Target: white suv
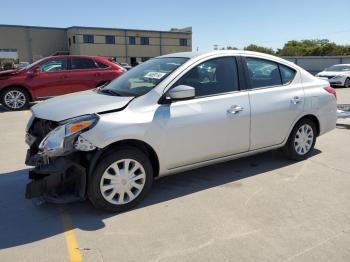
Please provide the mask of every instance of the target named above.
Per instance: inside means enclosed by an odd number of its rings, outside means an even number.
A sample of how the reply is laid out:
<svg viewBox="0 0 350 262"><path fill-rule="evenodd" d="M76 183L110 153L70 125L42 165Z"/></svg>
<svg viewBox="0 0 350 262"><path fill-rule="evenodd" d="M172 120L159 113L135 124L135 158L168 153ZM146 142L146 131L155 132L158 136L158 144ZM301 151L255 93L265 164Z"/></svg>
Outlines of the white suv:
<svg viewBox="0 0 350 262"><path fill-rule="evenodd" d="M26 164L36 167L28 173L31 181L27 186L26 198L41 197L54 202L65 202L88 197L96 207L111 211L121 211L131 208L142 199L150 188L154 178L274 149L281 148L291 159L300 160L309 157L317 137L335 128L336 120L336 94L326 81L314 77L293 63L270 55L241 51L216 51L208 53L177 53L154 58L134 68L107 85L98 89L54 98L32 107L32 116L27 127L26 141L30 147L27 154Z"/></svg>

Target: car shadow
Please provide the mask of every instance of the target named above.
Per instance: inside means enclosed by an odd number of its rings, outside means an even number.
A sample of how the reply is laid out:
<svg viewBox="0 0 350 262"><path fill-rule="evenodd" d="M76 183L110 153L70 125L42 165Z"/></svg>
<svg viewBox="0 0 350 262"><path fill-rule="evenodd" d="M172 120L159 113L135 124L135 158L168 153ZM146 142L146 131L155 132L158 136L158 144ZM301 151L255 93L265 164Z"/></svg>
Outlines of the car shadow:
<svg viewBox="0 0 350 262"><path fill-rule="evenodd" d="M11 111L6 109L1 103L0 105L0 113L12 112L16 112L15 111ZM29 108L24 110L19 110L21 111L30 110L31 107L37 103L30 103L29 106Z"/></svg>
<svg viewBox="0 0 350 262"><path fill-rule="evenodd" d="M336 126L336 128L341 129L350 129L350 124L337 123Z"/></svg>
<svg viewBox="0 0 350 262"><path fill-rule="evenodd" d="M33 201L24 199L24 192L27 181L27 177L28 169L24 169L13 172L0 174L0 249L15 247L31 243L55 236L64 232L60 212L64 209L72 218L73 223L72 228L78 228L85 231L94 231L105 227L104 219L114 216L123 216L123 213L117 214L106 213L95 209L88 201L63 205L46 204L36 205ZM250 177L258 175L265 175L267 172L291 165L296 162L287 159L278 151L273 151L228 162L160 178L155 181L150 193L137 207L127 213L138 211L137 210L195 193L215 187L224 186L232 187L232 191L238 188L232 183L240 184L244 183L244 179ZM312 155L316 155L321 152L315 149Z"/></svg>

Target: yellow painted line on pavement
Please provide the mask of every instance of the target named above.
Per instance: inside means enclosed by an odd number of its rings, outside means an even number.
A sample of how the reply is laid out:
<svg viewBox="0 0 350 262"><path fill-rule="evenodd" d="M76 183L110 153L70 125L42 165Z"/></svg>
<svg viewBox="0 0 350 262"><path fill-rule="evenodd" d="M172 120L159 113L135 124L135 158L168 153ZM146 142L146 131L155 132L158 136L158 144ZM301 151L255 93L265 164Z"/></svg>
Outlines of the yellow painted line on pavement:
<svg viewBox="0 0 350 262"><path fill-rule="evenodd" d="M75 236L71 221L70 215L69 214L65 209L61 207L59 209L61 216L64 230L64 234L70 262L82 262L83 260L82 255L79 249L77 240Z"/></svg>

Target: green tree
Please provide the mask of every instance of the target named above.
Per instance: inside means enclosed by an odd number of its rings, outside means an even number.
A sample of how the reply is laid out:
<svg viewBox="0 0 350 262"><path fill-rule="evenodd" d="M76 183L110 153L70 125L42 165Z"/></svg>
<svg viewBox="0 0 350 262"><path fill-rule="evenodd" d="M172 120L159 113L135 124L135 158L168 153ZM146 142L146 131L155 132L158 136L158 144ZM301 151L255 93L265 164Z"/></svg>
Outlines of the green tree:
<svg viewBox="0 0 350 262"><path fill-rule="evenodd" d="M238 48L230 46L226 46L228 47L222 47L221 50L238 50Z"/></svg>
<svg viewBox="0 0 350 262"><path fill-rule="evenodd" d="M244 46L244 50L250 51L254 51L268 54L275 55L275 51L271 48L264 47L253 44L251 44L249 45L245 47Z"/></svg>

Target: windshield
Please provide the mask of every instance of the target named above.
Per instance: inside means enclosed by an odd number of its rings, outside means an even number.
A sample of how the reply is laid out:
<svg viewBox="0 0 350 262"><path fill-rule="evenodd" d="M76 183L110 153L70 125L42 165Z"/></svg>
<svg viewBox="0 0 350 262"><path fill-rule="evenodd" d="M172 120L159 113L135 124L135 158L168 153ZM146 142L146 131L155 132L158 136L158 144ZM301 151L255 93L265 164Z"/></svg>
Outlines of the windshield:
<svg viewBox="0 0 350 262"><path fill-rule="evenodd" d="M145 94L155 87L171 73L180 66L186 62L189 59L187 58L165 57L163 58L157 58L151 59L137 66L131 70L125 73L100 90L100 92L114 95L123 96L140 96Z"/></svg>
<svg viewBox="0 0 350 262"><path fill-rule="evenodd" d="M346 71L350 71L350 65L334 65L330 67L325 69L324 71L332 71L339 72Z"/></svg>
<svg viewBox="0 0 350 262"><path fill-rule="evenodd" d="M35 66L47 58L43 58L41 59L40 59L34 62L33 63L26 66L18 69L18 71L23 71L21 70L29 69Z"/></svg>

